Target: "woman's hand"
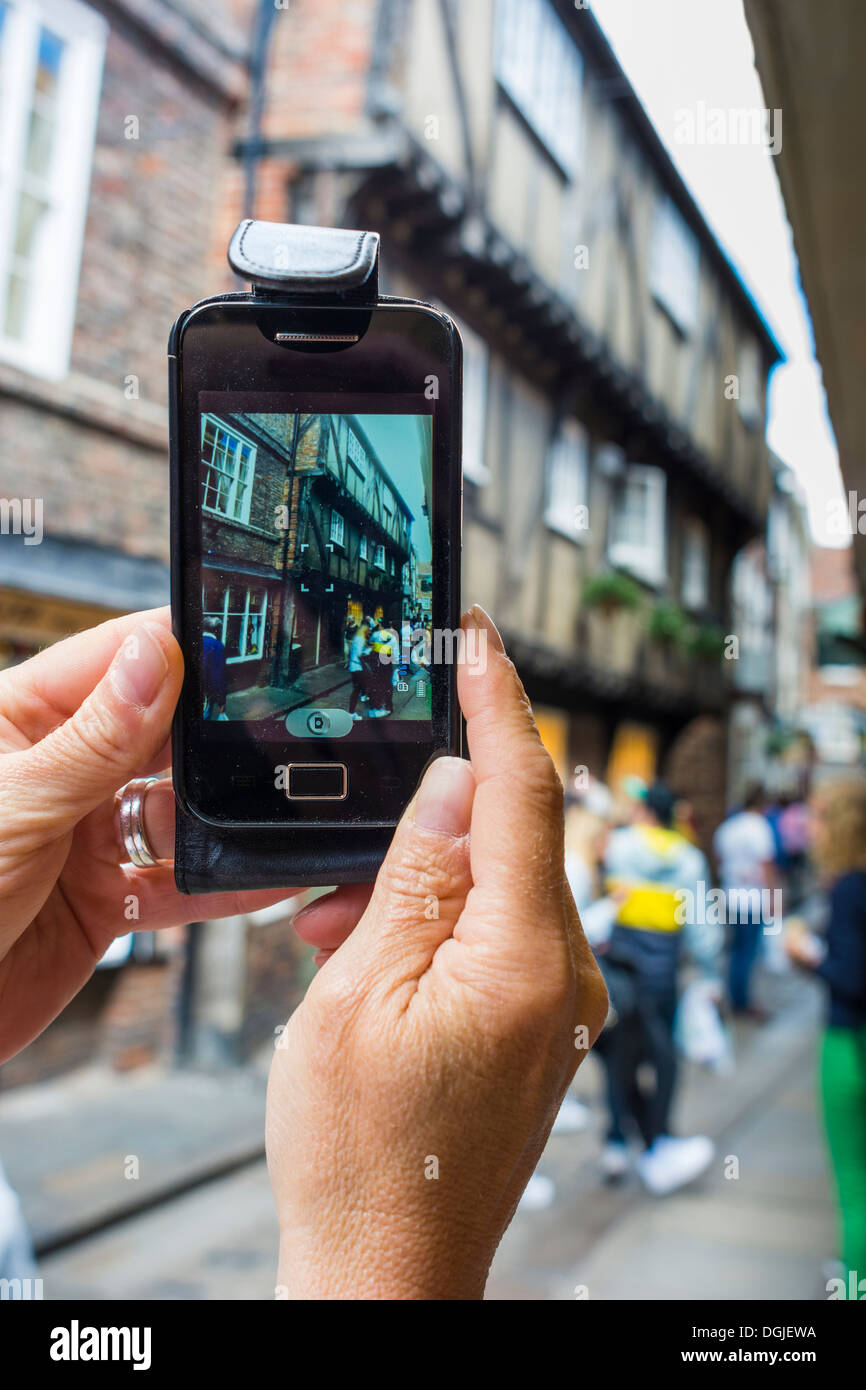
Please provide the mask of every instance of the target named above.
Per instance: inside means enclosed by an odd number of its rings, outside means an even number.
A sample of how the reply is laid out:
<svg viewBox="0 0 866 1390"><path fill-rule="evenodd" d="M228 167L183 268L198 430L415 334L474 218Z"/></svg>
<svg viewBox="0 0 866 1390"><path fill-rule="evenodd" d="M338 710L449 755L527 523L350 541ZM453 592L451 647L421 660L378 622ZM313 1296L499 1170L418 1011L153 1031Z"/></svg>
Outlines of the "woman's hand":
<svg viewBox="0 0 866 1390"><path fill-rule="evenodd" d="M131 778L164 771L170 762L169 733L183 674L182 654L171 632L167 608L116 619L58 644L0 675L0 1062L22 1048L50 1022L83 985L114 936L136 929L153 929L253 909L287 896L286 892L185 896L176 891L171 864L140 870L124 863L116 818L115 793ZM174 800L170 781L149 787L144 812L145 832L157 856L173 855Z"/></svg>
<svg viewBox="0 0 866 1390"><path fill-rule="evenodd" d="M432 764L402 821L374 886L341 888L295 918L298 934L317 946L322 969L283 1032L273 1063L268 1098L268 1158L282 1234L278 1297L481 1297L492 1255L539 1158L566 1087L604 1022L608 999L565 881L561 786L537 732L526 696L489 618L474 609L466 621L487 631L486 671L462 665L458 678L472 764L446 757Z"/></svg>

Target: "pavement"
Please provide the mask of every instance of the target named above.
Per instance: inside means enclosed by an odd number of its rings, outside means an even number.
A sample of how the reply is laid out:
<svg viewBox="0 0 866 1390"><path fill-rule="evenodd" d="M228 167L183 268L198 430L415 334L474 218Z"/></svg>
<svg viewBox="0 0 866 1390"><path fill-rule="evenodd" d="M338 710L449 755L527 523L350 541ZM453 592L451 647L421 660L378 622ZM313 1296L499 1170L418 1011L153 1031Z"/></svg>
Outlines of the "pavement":
<svg viewBox="0 0 866 1390"><path fill-rule="evenodd" d="M255 720L284 717L289 711L303 707L338 708L347 709L351 688L351 680L347 668L339 663L331 663L305 671L291 687L258 686L228 694L226 710L229 719ZM426 672L415 671L403 684L406 689L394 688L392 719L423 719L429 717L429 681ZM369 704L361 703L358 708L363 716Z"/></svg>
<svg viewBox="0 0 866 1390"><path fill-rule="evenodd" d="M679 1133L708 1132L717 1142L716 1162L700 1181L670 1198L651 1199L632 1176L616 1187L602 1184L595 1168L604 1121L600 1064L591 1056L578 1074L573 1093L590 1106L590 1125L581 1134L551 1136L538 1170L555 1181L555 1200L544 1210L519 1209L494 1261L487 1297L497 1300L628 1299L814 1299L824 1296L822 1265L834 1252L834 1221L815 1105L814 1057L822 994L812 983L792 974L768 981L776 1013L769 1025L736 1025L736 1071L726 1077L685 1065L677 1114ZM271 1298L277 1234L263 1157L263 1114L268 1056L263 1054L254 1066L218 1075L156 1069L119 1076L93 1068L68 1078L0 1095L0 1156L19 1195L39 1252L48 1297L121 1298Z"/></svg>
<svg viewBox="0 0 866 1390"><path fill-rule="evenodd" d="M0 1154L9 1182L18 1193L37 1253L54 1249L260 1158L264 1151L263 1123L267 1077L267 1058L255 1065L214 1075L183 1069L166 1071L154 1066L119 1075L106 1068L88 1068L64 1078L0 1093Z"/></svg>
<svg viewBox="0 0 866 1390"><path fill-rule="evenodd" d="M616 1299L621 1300L810 1300L826 1297L824 1265L835 1254L835 1219L817 1109L816 1048L824 997L812 982L791 974L768 982L777 1012L770 1024L735 1024L736 1071L729 1077L686 1066L677 1104L676 1131L683 1134L707 1133L716 1143L715 1161L701 1179L678 1193L661 1199L648 1196L634 1175L614 1187L601 1182L596 1168L605 1120L600 1106L601 1066L592 1054L579 1073L572 1093L592 1108L592 1123L585 1132L572 1136L552 1134L537 1171L555 1182L556 1196L551 1206L538 1212L519 1208L494 1260L486 1297L498 1300Z"/></svg>

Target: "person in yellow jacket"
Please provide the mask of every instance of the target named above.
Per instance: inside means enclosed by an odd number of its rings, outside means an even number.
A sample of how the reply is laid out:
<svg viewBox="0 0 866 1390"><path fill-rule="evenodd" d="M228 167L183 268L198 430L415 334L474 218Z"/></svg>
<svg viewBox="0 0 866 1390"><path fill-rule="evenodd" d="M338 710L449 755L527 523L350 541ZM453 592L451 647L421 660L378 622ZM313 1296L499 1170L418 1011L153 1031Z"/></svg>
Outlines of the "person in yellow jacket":
<svg viewBox="0 0 866 1390"><path fill-rule="evenodd" d="M622 1177L628 1166L628 1141L632 1130L636 1130L645 1146L636 1168L647 1188L658 1196L673 1191L698 1176L711 1162L714 1146L706 1137L674 1138L669 1129L677 1075L674 1025L677 1003L677 973L683 934L688 928L682 908L685 890L695 894L698 882L710 879L703 853L672 826L676 799L665 785L657 782L644 790L636 802L631 824L613 832L608 840L604 866L607 889L620 906L602 964L617 1020L604 1036L601 1050L606 1064L611 1121L601 1164L608 1178ZM640 1067L650 1062L654 1077L652 1088L641 1088L638 1077Z"/></svg>

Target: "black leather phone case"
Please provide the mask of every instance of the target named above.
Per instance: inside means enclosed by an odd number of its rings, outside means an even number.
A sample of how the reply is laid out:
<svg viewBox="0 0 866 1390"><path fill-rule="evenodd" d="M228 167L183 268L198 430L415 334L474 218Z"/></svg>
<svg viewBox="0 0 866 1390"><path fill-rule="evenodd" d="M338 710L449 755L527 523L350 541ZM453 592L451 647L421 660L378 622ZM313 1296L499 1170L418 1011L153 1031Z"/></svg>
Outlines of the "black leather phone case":
<svg viewBox="0 0 866 1390"><path fill-rule="evenodd" d="M362 882L374 879L393 835L393 827L357 826L318 828L284 826L216 827L189 815L176 799L175 882L184 894L245 889L288 888ZM262 293L272 300L278 294L294 305L337 304L374 307L378 300L378 233L245 221L239 225L229 245L228 260L234 270L252 283L253 294ZM177 481L179 468L177 432L173 431L171 461L173 482ZM172 594L180 593L179 557L172 555ZM232 293L207 302L239 298ZM176 390L173 376L169 388Z"/></svg>

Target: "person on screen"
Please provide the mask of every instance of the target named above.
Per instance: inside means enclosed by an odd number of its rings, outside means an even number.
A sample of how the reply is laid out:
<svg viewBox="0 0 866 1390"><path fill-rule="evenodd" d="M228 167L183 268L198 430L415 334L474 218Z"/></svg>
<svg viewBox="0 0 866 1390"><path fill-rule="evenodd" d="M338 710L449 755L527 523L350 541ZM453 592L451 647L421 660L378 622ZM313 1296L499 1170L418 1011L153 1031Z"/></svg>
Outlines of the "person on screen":
<svg viewBox="0 0 866 1390"><path fill-rule="evenodd" d="M365 668L363 659L369 651L370 620L365 618L357 628L350 644L348 665L352 686L348 708L353 720L357 722L362 721L362 715L356 711L358 702L368 694L367 688L368 674Z"/></svg>
<svg viewBox="0 0 866 1390"><path fill-rule="evenodd" d="M203 624L202 653L202 684L204 700L203 718L207 720L216 720L226 717L227 688L226 681L226 657L225 648L220 636L222 628L220 620L215 617L205 617Z"/></svg>

